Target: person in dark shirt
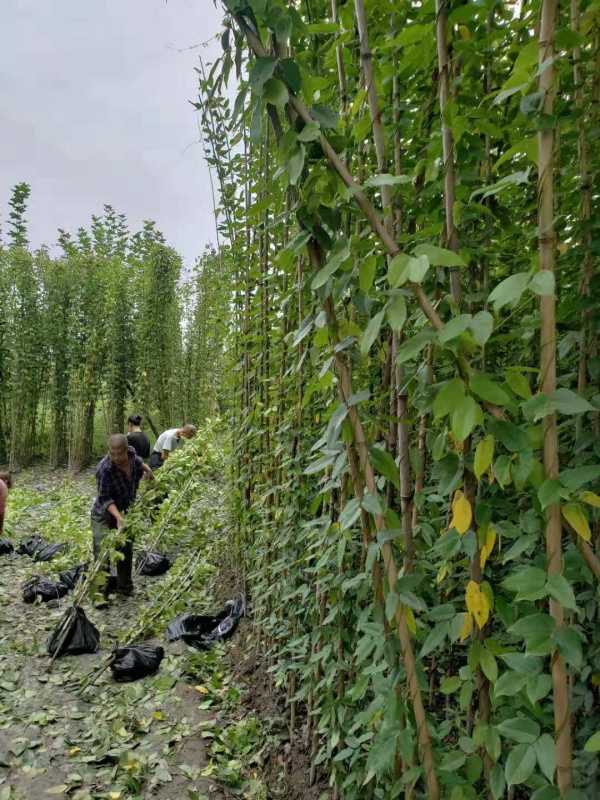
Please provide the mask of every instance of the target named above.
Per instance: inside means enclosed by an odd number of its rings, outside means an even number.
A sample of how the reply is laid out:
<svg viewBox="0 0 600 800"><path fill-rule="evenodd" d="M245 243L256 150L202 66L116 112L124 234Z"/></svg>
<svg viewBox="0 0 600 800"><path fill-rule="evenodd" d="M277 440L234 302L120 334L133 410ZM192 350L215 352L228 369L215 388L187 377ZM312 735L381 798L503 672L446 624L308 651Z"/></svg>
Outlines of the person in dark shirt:
<svg viewBox="0 0 600 800"><path fill-rule="evenodd" d="M120 434L115 434L109 438L109 454L101 460L96 470L97 494L91 513L94 555L97 560L102 553L102 541L110 529L121 529L125 526L124 514L135 500L140 481L144 475L150 478L154 477L151 470L128 444L127 436ZM132 576L133 546L131 539L127 539L120 550L124 557L116 563L116 579L111 575L104 588L105 596L114 589L118 594L129 595L133 592Z"/></svg>
<svg viewBox="0 0 600 800"><path fill-rule="evenodd" d="M128 429L127 438L129 445L135 449L137 455L143 459L147 459L150 455L150 442L147 436L141 429L142 415L135 414L128 417Z"/></svg>

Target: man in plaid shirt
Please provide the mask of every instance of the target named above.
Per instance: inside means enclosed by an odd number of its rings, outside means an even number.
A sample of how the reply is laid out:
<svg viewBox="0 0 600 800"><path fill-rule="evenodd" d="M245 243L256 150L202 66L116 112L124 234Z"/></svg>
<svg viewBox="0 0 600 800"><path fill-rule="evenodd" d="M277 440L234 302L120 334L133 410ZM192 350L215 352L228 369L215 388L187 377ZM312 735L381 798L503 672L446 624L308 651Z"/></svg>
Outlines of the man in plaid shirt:
<svg viewBox="0 0 600 800"><path fill-rule="evenodd" d="M109 454L102 459L96 470L96 477L98 493L91 512L94 554L96 559L100 557L102 541L109 530L117 528L121 530L125 524L124 514L135 500L140 481L144 475L152 480L154 476L151 470L128 444L126 436L118 433L109 438ZM110 575L104 590L105 596L114 589L121 595L130 595L133 591L132 575L133 547L131 539L127 539L119 549L124 558L116 563L116 576Z"/></svg>

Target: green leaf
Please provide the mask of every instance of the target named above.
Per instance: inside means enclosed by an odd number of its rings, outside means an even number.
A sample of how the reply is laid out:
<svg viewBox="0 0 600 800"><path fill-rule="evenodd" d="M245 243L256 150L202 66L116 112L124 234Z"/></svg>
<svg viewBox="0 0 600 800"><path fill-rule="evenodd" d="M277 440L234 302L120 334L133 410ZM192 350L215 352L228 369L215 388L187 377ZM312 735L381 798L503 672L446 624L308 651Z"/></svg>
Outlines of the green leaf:
<svg viewBox="0 0 600 800"><path fill-rule="evenodd" d="M371 255L364 259L363 259L359 267L359 285L362 292L368 293L373 284L377 267L377 259L375 255Z"/></svg>
<svg viewBox="0 0 600 800"><path fill-rule="evenodd" d="M319 140L321 133L318 122L312 121L307 124L304 127L297 136L297 141L305 143Z"/></svg>
<svg viewBox="0 0 600 800"><path fill-rule="evenodd" d="M561 627L557 629L554 634L554 639L565 661L577 669L581 668L583 661L582 646L581 639L577 632L572 628Z"/></svg>
<svg viewBox="0 0 600 800"><path fill-rule="evenodd" d="M498 458L494 464L493 471L494 475L500 486L503 489L510 484L512 479L511 474L511 460L509 456L503 455Z"/></svg>
<svg viewBox="0 0 600 800"><path fill-rule="evenodd" d="M523 688L527 682L528 676L514 671L505 671L497 681L494 687L494 693L496 698L503 696L513 696L519 693Z"/></svg>
<svg viewBox="0 0 600 800"><path fill-rule="evenodd" d="M475 427L483 422L483 414L481 408L470 395L466 395L461 400L452 414L451 421L451 428L453 435L458 442L463 442L471 433Z"/></svg>
<svg viewBox="0 0 600 800"><path fill-rule="evenodd" d="M312 117L320 124L322 129L333 129L337 127L339 122L339 117L337 113L327 106L320 104L314 104L311 110Z"/></svg>
<svg viewBox="0 0 600 800"><path fill-rule="evenodd" d="M485 345L493 331L494 325L494 320L492 315L487 311L481 311L474 315L469 325L469 329L470 329L476 342L481 346Z"/></svg>
<svg viewBox="0 0 600 800"><path fill-rule="evenodd" d="M507 393L501 387L485 374L481 373L475 373L469 380L471 391L483 400L496 405L504 406L510 403L510 399Z"/></svg>
<svg viewBox="0 0 600 800"><path fill-rule="evenodd" d="M505 792L506 783L503 770L499 764L495 764L490 771L490 780L489 778L490 787L494 800L501 800Z"/></svg>
<svg viewBox="0 0 600 800"><path fill-rule="evenodd" d="M397 609L400 601L398 596L395 592L391 591L386 595L385 608L386 619L390 621L393 619Z"/></svg>
<svg viewBox="0 0 600 800"><path fill-rule="evenodd" d="M526 400L531 397L531 388L528 379L521 373L515 370L508 370L506 374L506 382L515 394Z"/></svg>
<svg viewBox="0 0 600 800"><path fill-rule="evenodd" d="M456 676L447 677L442 680L440 686L440 690L444 695L448 695L453 693L459 689L462 683L460 677Z"/></svg>
<svg viewBox="0 0 600 800"><path fill-rule="evenodd" d="M550 595L561 604L565 609L576 610L576 599L572 588L570 584L564 576L560 574L554 574L548 577L547 588Z"/></svg>
<svg viewBox="0 0 600 800"><path fill-rule="evenodd" d="M550 398L555 408L560 414L571 415L583 413L594 410L592 405L586 400L576 393L568 389L565 388L557 390L551 394Z"/></svg>
<svg viewBox="0 0 600 800"><path fill-rule="evenodd" d="M301 145L295 149L289 157L286 163L286 169L289 177L290 185L296 185L302 173L305 159L305 149L303 145Z"/></svg>
<svg viewBox="0 0 600 800"><path fill-rule="evenodd" d="M525 155L535 164L537 164L538 158L538 148L537 137L534 136L523 140L514 145L507 150L503 154L494 164L494 171L497 171L501 165L512 158L516 155Z"/></svg>
<svg viewBox="0 0 600 800"><path fill-rule="evenodd" d="M325 265L315 276L312 282L311 287L314 291L324 285L334 273L338 270L341 265L350 255L350 251L346 240L341 240L332 251Z"/></svg>
<svg viewBox="0 0 600 800"><path fill-rule="evenodd" d="M534 745L538 763L542 772L552 784L554 775L556 768L556 752L554 738L548 734L543 734L535 743Z"/></svg>
<svg viewBox="0 0 600 800"><path fill-rule="evenodd" d="M461 402L465 395L465 389L464 382L459 378L454 378L442 386L437 393L433 405L434 416L438 419L448 415Z"/></svg>
<svg viewBox="0 0 600 800"><path fill-rule="evenodd" d="M420 658L423 658L441 645L447 636L449 631L449 622L442 622L435 625L426 638L419 655Z"/></svg>
<svg viewBox="0 0 600 800"><path fill-rule="evenodd" d="M520 405L526 418L535 422L553 413L555 409L550 397L542 393L537 393Z"/></svg>
<svg viewBox="0 0 600 800"><path fill-rule="evenodd" d="M523 744L532 744L537 740L540 734L540 728L538 723L527 717L516 717L505 720L496 726L496 730L504 737Z"/></svg>
<svg viewBox="0 0 600 800"><path fill-rule="evenodd" d="M421 244L414 249L414 254L418 256L426 256L430 264L434 266L459 267L463 267L467 265L461 256L452 251L429 244Z"/></svg>
<svg viewBox="0 0 600 800"><path fill-rule="evenodd" d="M527 695L531 703L534 704L548 695L552 688L552 679L550 675L546 674L542 674L540 675L531 675L527 677Z"/></svg>
<svg viewBox="0 0 600 800"><path fill-rule="evenodd" d="M511 751L507 759L505 769L505 774L506 780L509 786L525 783L531 775L535 767L536 761L536 756L535 749L530 745L524 744L520 744Z"/></svg>
<svg viewBox="0 0 600 800"><path fill-rule="evenodd" d="M257 58L253 63L250 70L249 79L250 85L254 93L258 94L262 93L263 88L266 82L273 76L277 60L275 57L268 56Z"/></svg>
<svg viewBox="0 0 600 800"><path fill-rule="evenodd" d="M335 22L320 22L316 23L307 24L305 29L307 34L313 36L313 35L330 34L336 34L340 31L339 24Z"/></svg>
<svg viewBox="0 0 600 800"><path fill-rule="evenodd" d="M529 273L517 273L510 276L497 285L491 293L488 299L494 306L494 310L497 312L506 305L517 302L527 287L529 280Z"/></svg>
<svg viewBox="0 0 600 800"><path fill-rule="evenodd" d="M564 496L564 492L558 480L551 479L547 479L539 486L537 494L542 510L544 510L549 506L560 502L560 498Z"/></svg>
<svg viewBox="0 0 600 800"><path fill-rule="evenodd" d="M270 78L265 84L263 88L263 98L266 102L279 108L283 108L289 100L289 94L285 85L282 81L275 78Z"/></svg>
<svg viewBox="0 0 600 800"><path fill-rule="evenodd" d="M408 278L412 283L420 284L423 280L429 268L430 263L425 256L422 255L415 259L414 258L409 262L408 273Z"/></svg>
<svg viewBox="0 0 600 800"><path fill-rule="evenodd" d="M529 438L526 432L509 421L491 419L487 425L489 430L502 445L508 450L512 452L518 452L531 449Z"/></svg>
<svg viewBox="0 0 600 800"><path fill-rule="evenodd" d="M600 465L588 465L576 468L563 470L559 474L560 482L567 488L573 490L577 490L586 484L597 480L600 476Z"/></svg>
<svg viewBox="0 0 600 800"><path fill-rule="evenodd" d="M407 310L405 298L401 295L395 295L389 302L386 309L387 317L389 323L392 329L396 332L400 332L405 324L407 317Z"/></svg>
<svg viewBox="0 0 600 800"><path fill-rule="evenodd" d="M547 573L542 569L535 567L524 567L513 572L502 581L502 586L508 591L517 593L517 600L536 600L546 596L546 583Z"/></svg>
<svg viewBox="0 0 600 800"><path fill-rule="evenodd" d="M496 660L492 653L484 646L480 652L479 664L484 674L491 683L494 684L498 677L498 669Z"/></svg>
<svg viewBox="0 0 600 800"><path fill-rule="evenodd" d="M389 263L387 275L388 282L391 288L396 288L404 284L408 280L409 268L412 258L406 254L400 253L393 257Z"/></svg>
<svg viewBox="0 0 600 800"><path fill-rule="evenodd" d="M369 450L371 462L375 470L388 479L399 489L399 475L398 468L391 454L387 451L379 447L371 446Z"/></svg>
<svg viewBox="0 0 600 800"><path fill-rule="evenodd" d="M455 338L456 338L469 328L473 317L469 314L463 314L449 320L438 333L438 338L441 344L443 345Z"/></svg>
<svg viewBox="0 0 600 800"><path fill-rule="evenodd" d="M370 319L366 329L361 339L360 346L361 353L366 356L378 336L383 320L385 313L385 309L379 312L373 317Z"/></svg>
<svg viewBox="0 0 600 800"><path fill-rule="evenodd" d="M585 752L593 753L600 752L600 731L598 731L589 738L586 742L584 746Z"/></svg>
<svg viewBox="0 0 600 800"><path fill-rule="evenodd" d="M508 630L509 634L525 639L526 642L540 637L545 639L551 636L555 628L555 623L552 617L547 614L539 613L535 613L517 620Z"/></svg>
<svg viewBox="0 0 600 800"><path fill-rule="evenodd" d="M279 73L287 86L294 94L298 94L302 87L302 80L299 67L296 61L290 58L280 60L278 67L278 75Z"/></svg>
<svg viewBox="0 0 600 800"><path fill-rule="evenodd" d="M383 510L379 497L376 496L367 491L362 498L361 504L362 508L373 515L382 514Z"/></svg>
<svg viewBox="0 0 600 800"><path fill-rule="evenodd" d="M475 454L474 461L474 471L478 481L491 465L493 459L495 443L494 437L490 434L488 434L478 443Z"/></svg>
<svg viewBox="0 0 600 800"><path fill-rule="evenodd" d="M339 516L339 524L341 529L349 529L356 521L360 515L360 501L356 498L352 498L345 506Z"/></svg>
<svg viewBox="0 0 600 800"><path fill-rule="evenodd" d="M396 363L401 364L416 357L432 340L434 336L433 332L429 330L424 330L407 340L398 348Z"/></svg>
<svg viewBox="0 0 600 800"><path fill-rule="evenodd" d="M549 270L543 270L536 273L531 280L528 288L535 293L542 296L546 296L553 295L555 291L555 280L554 273Z"/></svg>

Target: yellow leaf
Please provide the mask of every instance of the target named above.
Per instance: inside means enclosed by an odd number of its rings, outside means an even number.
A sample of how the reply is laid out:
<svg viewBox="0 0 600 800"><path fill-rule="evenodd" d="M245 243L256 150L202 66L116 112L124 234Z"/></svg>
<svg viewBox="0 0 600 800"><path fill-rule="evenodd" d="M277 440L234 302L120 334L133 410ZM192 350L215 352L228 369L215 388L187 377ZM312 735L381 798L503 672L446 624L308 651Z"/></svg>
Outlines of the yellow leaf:
<svg viewBox="0 0 600 800"><path fill-rule="evenodd" d="M200 685L196 685L195 687L194 685L194 689L201 694L208 694L209 690L204 686Z"/></svg>
<svg viewBox="0 0 600 800"><path fill-rule="evenodd" d="M110 800L119 800L121 797L122 792L120 791L114 791L109 793L109 796Z"/></svg>
<svg viewBox="0 0 600 800"><path fill-rule="evenodd" d="M461 628L460 635L460 641L463 642L471 635L473 628L473 619L470 613L464 614L464 619L463 624Z"/></svg>
<svg viewBox="0 0 600 800"><path fill-rule="evenodd" d="M403 610L406 620L407 626L410 632L413 636L416 635L416 623L415 619L414 614L411 608L405 606Z"/></svg>
<svg viewBox="0 0 600 800"><path fill-rule="evenodd" d="M72 757L76 755L80 752L81 749L78 747L74 747L70 749L69 748L68 753L69 757Z"/></svg>
<svg viewBox="0 0 600 800"><path fill-rule="evenodd" d="M600 508L600 496L590 491L585 491L581 493L580 498L582 501L596 508Z"/></svg>
<svg viewBox="0 0 600 800"><path fill-rule="evenodd" d="M588 520L581 506L575 503L568 503L561 507L561 511L563 516L581 538L589 542L591 539L591 533Z"/></svg>
<svg viewBox="0 0 600 800"><path fill-rule="evenodd" d="M481 629L484 627L489 617L490 605L487 597L481 590L480 585L476 582L471 580L467 585L465 595L466 603L468 611L472 614L477 625Z"/></svg>
<svg viewBox="0 0 600 800"><path fill-rule="evenodd" d="M464 535L469 528L472 520L472 510L469 502L461 490L456 490L452 504L452 510L453 516L449 527L456 529L460 535Z"/></svg>
<svg viewBox="0 0 600 800"><path fill-rule="evenodd" d="M480 548L480 568L484 569L486 563L494 547L496 539L496 533L494 529L491 525L487 525L485 544Z"/></svg>
<svg viewBox="0 0 600 800"><path fill-rule="evenodd" d="M480 480L482 476L490 466L493 459L495 443L494 437L490 434L485 436L478 444L476 450L474 460L474 471L478 480Z"/></svg>
<svg viewBox="0 0 600 800"><path fill-rule="evenodd" d="M159 720L165 719L163 714L162 711L158 710L158 711L153 712L153 715L154 719Z"/></svg>
<svg viewBox="0 0 600 800"><path fill-rule="evenodd" d="M438 571L436 578L436 583L440 585L448 574L449 568L447 564L443 564Z"/></svg>

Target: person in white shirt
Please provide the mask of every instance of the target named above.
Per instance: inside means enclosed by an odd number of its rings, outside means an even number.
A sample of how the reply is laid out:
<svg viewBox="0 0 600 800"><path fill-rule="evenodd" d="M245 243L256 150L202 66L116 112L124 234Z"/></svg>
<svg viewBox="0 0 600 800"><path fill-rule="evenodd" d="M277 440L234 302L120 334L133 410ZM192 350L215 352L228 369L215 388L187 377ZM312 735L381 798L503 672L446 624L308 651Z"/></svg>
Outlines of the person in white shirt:
<svg viewBox="0 0 600 800"><path fill-rule="evenodd" d="M149 465L151 469L155 470L163 464L172 452L179 448L183 444L184 440L191 439L196 435L196 427L192 424L186 424L179 428L169 429L160 434L154 445L153 451L150 456Z"/></svg>

